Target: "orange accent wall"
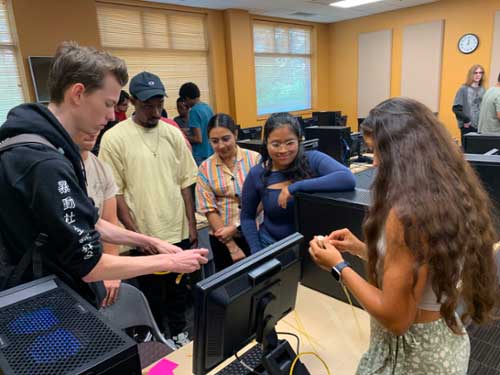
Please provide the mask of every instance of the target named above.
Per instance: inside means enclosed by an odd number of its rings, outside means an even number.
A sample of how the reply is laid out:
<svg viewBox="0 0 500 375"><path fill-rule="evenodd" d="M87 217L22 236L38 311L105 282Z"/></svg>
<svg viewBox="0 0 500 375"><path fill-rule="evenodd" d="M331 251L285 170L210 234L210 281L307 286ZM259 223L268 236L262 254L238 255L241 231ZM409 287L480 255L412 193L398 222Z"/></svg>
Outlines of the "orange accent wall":
<svg viewBox="0 0 500 375"><path fill-rule="evenodd" d="M391 96L400 96L402 49L402 34L405 26L441 19L445 20L443 44L443 52L439 109L439 117L455 138L460 138L454 115L451 110L455 94L459 87L465 80L466 73L473 64L482 64L489 75L489 71L492 47L493 25L495 12L500 10L500 0L442 0L435 3L400 10L329 25L330 49L330 58L332 62L329 67L330 83L329 107L347 113L351 127L356 123L357 113L357 78L358 64L357 60L358 34L385 29L393 29L392 56ZM458 39L465 33L476 33L480 39L480 45L474 53L467 55L460 53L457 48ZM495 76L500 72L492 72Z"/></svg>
<svg viewBox="0 0 500 375"><path fill-rule="evenodd" d="M66 40L73 40L83 45L100 48L100 41L98 31L95 2L91 0L45 0L41 1L23 0L12 0L12 9L16 27L19 50L22 60L28 85L28 96L31 100L35 100L34 92L28 62L28 56L52 56L58 44Z"/></svg>

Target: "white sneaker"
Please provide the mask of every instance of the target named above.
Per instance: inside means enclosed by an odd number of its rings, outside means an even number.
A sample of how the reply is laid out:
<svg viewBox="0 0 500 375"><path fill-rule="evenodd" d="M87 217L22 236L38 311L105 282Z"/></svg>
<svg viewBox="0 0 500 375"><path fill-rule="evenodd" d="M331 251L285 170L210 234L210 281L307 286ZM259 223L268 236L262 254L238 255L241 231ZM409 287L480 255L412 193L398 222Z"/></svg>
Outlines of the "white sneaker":
<svg viewBox="0 0 500 375"><path fill-rule="evenodd" d="M174 342L176 347L179 348L180 348L187 344L192 340L189 339L188 332L186 331L184 331L175 336L172 337L173 342Z"/></svg>

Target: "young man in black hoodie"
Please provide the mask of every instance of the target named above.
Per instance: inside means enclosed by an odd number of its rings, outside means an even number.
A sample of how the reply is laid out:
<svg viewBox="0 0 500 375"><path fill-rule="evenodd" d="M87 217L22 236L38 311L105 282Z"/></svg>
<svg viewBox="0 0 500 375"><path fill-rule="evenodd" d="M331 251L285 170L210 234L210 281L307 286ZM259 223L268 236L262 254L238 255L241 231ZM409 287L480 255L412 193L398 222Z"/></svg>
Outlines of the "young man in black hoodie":
<svg viewBox="0 0 500 375"><path fill-rule="evenodd" d="M12 148L0 153L0 230L7 249L14 262L19 262L25 253L30 250L41 233L48 239L40 250L44 274L54 273L89 300L95 303L94 295L87 283L107 279L126 279L155 272L168 271L182 273L193 272L206 262L207 249L186 251L161 240L125 230L98 218L97 210L87 195L85 175L79 150L73 140L82 134L97 134L109 121L114 120L114 108L122 87L128 80L127 70L123 61L106 53L79 46L73 42L65 42L57 50L49 76L49 88L51 99L48 107L37 104L23 104L11 110L4 125L0 129L0 142L21 134L35 134L43 137L55 147L34 143ZM107 242L139 247L150 253L159 253L155 256L135 257L120 257L102 253L101 239ZM21 281L29 281L34 277L29 267Z"/></svg>

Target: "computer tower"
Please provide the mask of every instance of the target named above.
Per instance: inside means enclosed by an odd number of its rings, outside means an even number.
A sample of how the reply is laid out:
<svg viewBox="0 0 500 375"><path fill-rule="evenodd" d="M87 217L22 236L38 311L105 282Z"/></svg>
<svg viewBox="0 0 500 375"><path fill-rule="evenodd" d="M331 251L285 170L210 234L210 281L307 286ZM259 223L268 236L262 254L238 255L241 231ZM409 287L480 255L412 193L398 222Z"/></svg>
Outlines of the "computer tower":
<svg viewBox="0 0 500 375"><path fill-rule="evenodd" d="M12 375L60 375L64 374L101 375L141 375L141 369L137 346L135 342L120 330L113 327L94 307L54 276L50 276L0 292L0 373Z"/></svg>
<svg viewBox="0 0 500 375"><path fill-rule="evenodd" d="M483 154L495 148L500 150L500 133L469 133L464 135L463 140L463 148L465 153L472 154Z"/></svg>
<svg viewBox="0 0 500 375"><path fill-rule="evenodd" d="M301 250L302 259L302 274L301 283L306 286L345 302L349 302L339 283L335 281L330 273L321 269L311 260L308 250L310 240L317 235L328 235L334 230L345 228L349 228L358 238L363 239L362 224L371 200L370 190L356 189L355 191L334 193L297 193L295 199L295 208L296 228L304 237ZM350 263L355 271L366 278L365 261L348 253L344 253L344 259ZM357 306L361 307L358 301L351 295L352 303Z"/></svg>
<svg viewBox="0 0 500 375"><path fill-rule="evenodd" d="M255 126L257 127L240 128L242 127L239 128L238 133L238 140L260 140L262 137L262 126Z"/></svg>
<svg viewBox="0 0 500 375"><path fill-rule="evenodd" d="M313 120L317 123L314 125L321 126L336 126L340 123L341 119L341 111L318 111L312 113L312 116Z"/></svg>
<svg viewBox="0 0 500 375"><path fill-rule="evenodd" d="M465 154L465 158L475 170L489 195L492 205L491 210L493 217L493 223L498 234L500 234L500 155Z"/></svg>
<svg viewBox="0 0 500 375"><path fill-rule="evenodd" d="M351 127L327 126L313 126L305 128L306 139L310 139L319 138L319 151L320 151L329 155L338 161L347 166L349 165L350 153L350 145L351 141L350 137Z"/></svg>

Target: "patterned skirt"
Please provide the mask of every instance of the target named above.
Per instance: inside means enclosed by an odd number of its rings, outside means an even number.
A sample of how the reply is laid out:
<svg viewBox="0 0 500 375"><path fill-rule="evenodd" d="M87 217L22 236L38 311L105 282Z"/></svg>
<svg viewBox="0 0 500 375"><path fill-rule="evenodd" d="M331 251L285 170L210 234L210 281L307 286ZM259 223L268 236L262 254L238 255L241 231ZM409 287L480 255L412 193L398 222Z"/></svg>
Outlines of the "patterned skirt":
<svg viewBox="0 0 500 375"><path fill-rule="evenodd" d="M368 351L363 355L357 369L356 375L431 375L463 375L467 373L470 351L470 345L469 338L465 330L463 335L454 334L448 327L443 319L428 323L417 323L412 325L404 335L396 336L381 326L376 320L372 318L370 344Z"/></svg>

